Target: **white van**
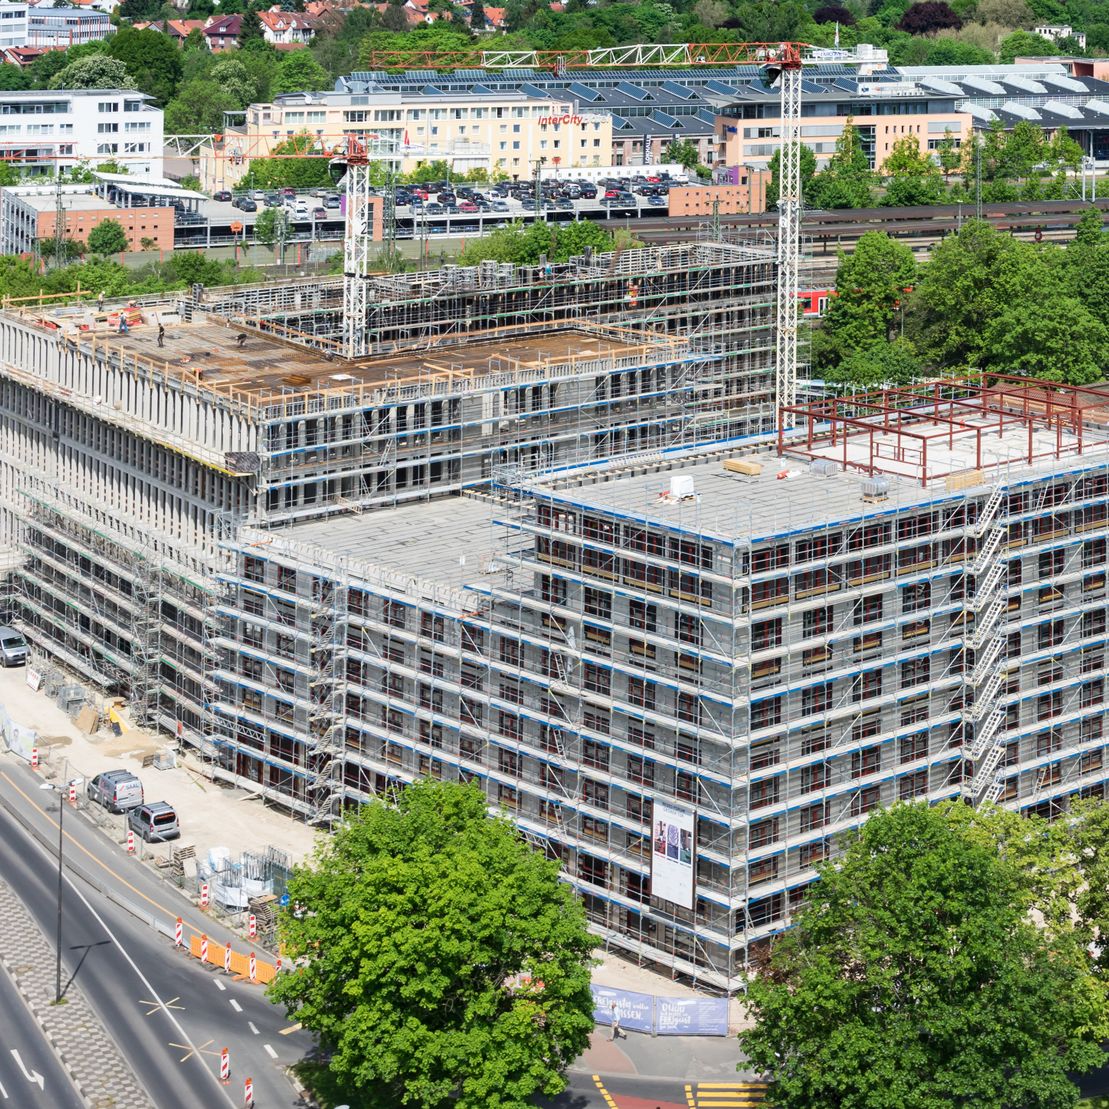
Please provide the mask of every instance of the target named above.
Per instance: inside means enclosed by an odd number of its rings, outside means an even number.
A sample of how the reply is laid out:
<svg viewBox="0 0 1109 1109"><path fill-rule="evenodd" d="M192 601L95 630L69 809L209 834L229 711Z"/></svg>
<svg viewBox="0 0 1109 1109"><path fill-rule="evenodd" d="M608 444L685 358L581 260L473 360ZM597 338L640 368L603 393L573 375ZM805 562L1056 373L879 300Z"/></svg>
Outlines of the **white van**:
<svg viewBox="0 0 1109 1109"><path fill-rule="evenodd" d="M89 799L115 813L127 812L141 806L144 800L143 786L139 778L127 770L120 769L97 774L89 781L86 791Z"/></svg>
<svg viewBox="0 0 1109 1109"><path fill-rule="evenodd" d="M143 805L131 812L128 818L128 826L146 842L161 841L176 838L180 835L179 823L174 809L166 802L155 802Z"/></svg>
<svg viewBox="0 0 1109 1109"><path fill-rule="evenodd" d="M0 663L3 667L20 666L26 664L27 654L27 644L23 635L15 628L8 626L0 626Z"/></svg>

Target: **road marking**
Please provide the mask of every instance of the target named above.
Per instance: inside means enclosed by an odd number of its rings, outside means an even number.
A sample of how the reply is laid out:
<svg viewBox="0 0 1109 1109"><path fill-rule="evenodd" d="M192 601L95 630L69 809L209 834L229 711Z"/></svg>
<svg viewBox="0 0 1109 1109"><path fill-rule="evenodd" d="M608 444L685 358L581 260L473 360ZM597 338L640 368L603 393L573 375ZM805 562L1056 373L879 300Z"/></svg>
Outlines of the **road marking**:
<svg viewBox="0 0 1109 1109"><path fill-rule="evenodd" d="M248 1021L248 1026L254 1035L259 1035L260 1033L259 1029L255 1025L252 1021Z"/></svg>
<svg viewBox="0 0 1109 1109"><path fill-rule="evenodd" d="M278 1053L268 1044L263 1044L264 1049L271 1058L275 1060L278 1058Z"/></svg>
<svg viewBox="0 0 1109 1109"><path fill-rule="evenodd" d="M741 1081L728 1083L718 1082L696 1082L696 1095L691 1084L686 1084L686 1097L690 1109L757 1109L764 1105L768 1084L764 1082L748 1082Z"/></svg>
<svg viewBox="0 0 1109 1109"><path fill-rule="evenodd" d="M156 991L123 945L100 915L72 880L67 877L66 881L70 889L81 901L89 913L97 922L153 998L160 1001ZM222 1096L222 1102L234 1109L239 1109L232 1100L228 1090L220 1084L215 1074L208 1066L203 1066L204 1071L210 1078ZM193 1046L191 1040L173 1013L167 1010L166 1015L178 1033L189 1047Z"/></svg>
<svg viewBox="0 0 1109 1109"><path fill-rule="evenodd" d="M232 1008L237 1012L241 1012L242 1008L238 1001L234 998L230 998L229 1001Z"/></svg>
<svg viewBox="0 0 1109 1109"><path fill-rule="evenodd" d="M4 1099L10 1098L7 1092L2 1083L0 1083L0 1095L2 1095Z"/></svg>
<svg viewBox="0 0 1109 1109"><path fill-rule="evenodd" d="M301 1030L302 1024L298 1022L280 1030L278 1034L284 1036L295 1032Z"/></svg>
<svg viewBox="0 0 1109 1109"><path fill-rule="evenodd" d="M612 1097L608 1092L602 1082L599 1075L593 1075L592 1077L599 1091L602 1095L609 1109L618 1109L616 1103Z"/></svg>
<svg viewBox="0 0 1109 1109"><path fill-rule="evenodd" d="M219 979L214 979L217 988L221 991L225 991L226 987L224 983Z"/></svg>
<svg viewBox="0 0 1109 1109"><path fill-rule="evenodd" d="M196 1047L188 1043L184 1044L169 1042L168 1046L181 1049L186 1051L186 1055L179 1060L182 1064L195 1054L202 1054L219 1055L219 1052L205 1050L215 1041L211 1039Z"/></svg>
<svg viewBox="0 0 1109 1109"><path fill-rule="evenodd" d="M20 1055L17 1049L11 1049L11 1054L15 1060L26 1079L33 1083L37 1083L42 1091L44 1091L44 1076L35 1070L29 1072Z"/></svg>
<svg viewBox="0 0 1109 1109"><path fill-rule="evenodd" d="M164 1003L143 999L139 1000L141 1005L152 1006L145 1015L148 1017L162 1010L169 1010L184 1011L184 1006L175 1004L180 1000L180 997L176 997Z"/></svg>

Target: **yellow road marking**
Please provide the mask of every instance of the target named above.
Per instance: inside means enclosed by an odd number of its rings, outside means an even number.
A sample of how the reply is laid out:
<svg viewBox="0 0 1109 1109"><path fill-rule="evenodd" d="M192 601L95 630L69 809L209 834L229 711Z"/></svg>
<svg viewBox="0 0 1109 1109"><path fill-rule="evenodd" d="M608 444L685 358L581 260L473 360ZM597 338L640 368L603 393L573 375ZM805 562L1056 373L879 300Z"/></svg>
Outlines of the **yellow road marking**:
<svg viewBox="0 0 1109 1109"><path fill-rule="evenodd" d="M302 1024L298 1022L279 1030L278 1035L288 1035L294 1032L301 1030Z"/></svg>
<svg viewBox="0 0 1109 1109"><path fill-rule="evenodd" d="M604 1086L599 1075L593 1075L592 1077L599 1091L602 1095L610 1109L618 1109L616 1103Z"/></svg>

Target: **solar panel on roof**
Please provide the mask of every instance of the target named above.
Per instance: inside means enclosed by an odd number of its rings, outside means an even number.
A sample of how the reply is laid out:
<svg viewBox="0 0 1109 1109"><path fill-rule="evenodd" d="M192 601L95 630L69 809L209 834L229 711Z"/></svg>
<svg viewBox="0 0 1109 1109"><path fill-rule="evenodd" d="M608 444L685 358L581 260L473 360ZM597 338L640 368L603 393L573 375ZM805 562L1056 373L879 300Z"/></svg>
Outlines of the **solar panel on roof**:
<svg viewBox="0 0 1109 1109"><path fill-rule="evenodd" d="M651 98L647 90L636 85L631 84L626 81L621 81L616 87L618 91L630 97L631 99L642 102Z"/></svg>
<svg viewBox="0 0 1109 1109"><path fill-rule="evenodd" d="M594 89L575 81L570 83L568 87L569 91L573 92L579 99L595 102L600 99L602 95L598 90Z"/></svg>

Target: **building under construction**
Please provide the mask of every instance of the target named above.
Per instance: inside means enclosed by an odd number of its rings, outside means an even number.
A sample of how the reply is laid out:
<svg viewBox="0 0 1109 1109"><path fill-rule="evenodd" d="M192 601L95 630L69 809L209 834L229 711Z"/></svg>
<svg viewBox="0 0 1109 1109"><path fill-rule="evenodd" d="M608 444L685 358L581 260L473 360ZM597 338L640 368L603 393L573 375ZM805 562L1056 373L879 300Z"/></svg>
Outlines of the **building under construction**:
<svg viewBox="0 0 1109 1109"><path fill-rule="evenodd" d="M1077 795L1102 795L1106 778L1104 719L1109 393L997 380L988 388L969 380L795 409L801 434L771 448L693 448L670 459L617 460L558 475L504 478L486 493L272 530L244 529L233 544L235 568L222 574L224 635L216 676L214 754L225 770L315 820L422 776L476 781L536 845L559 859L609 946L728 991L756 947L787 924L821 860L875 808L905 799L992 801L1051 816Z"/></svg>
<svg viewBox="0 0 1109 1109"><path fill-rule="evenodd" d="M478 781L538 847L558 857L609 945L727 991L757 944L786 925L818 861L873 808L900 798L965 796L1053 814L1073 795L1103 790L1109 392L1013 381L959 381L785 408L779 438L769 435L776 296L773 250L705 243L579 258L569 263L367 278L366 355L349 359L339 283L292 282L208 291L97 310L85 305L0 312L4 539L19 545L21 623L36 649L100 688L129 695L136 715L201 750L214 775L242 785L324 827L346 808L423 775Z"/></svg>
<svg viewBox="0 0 1109 1109"><path fill-rule="evenodd" d="M702 243L589 256L558 265L457 267L402 277L364 277L371 307L359 359L344 358L343 281L286 282L189 293L97 309L90 305L12 309L1 313L4 535L27 553L20 577L27 635L36 647L98 686L130 695L137 715L200 745L209 731L211 676L220 628L212 588L227 542L246 524L263 527L443 496L488 483L497 467L528 472L639 452L665 450L721 434L770 427L775 275L772 249Z"/></svg>

